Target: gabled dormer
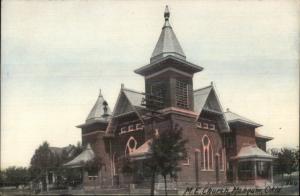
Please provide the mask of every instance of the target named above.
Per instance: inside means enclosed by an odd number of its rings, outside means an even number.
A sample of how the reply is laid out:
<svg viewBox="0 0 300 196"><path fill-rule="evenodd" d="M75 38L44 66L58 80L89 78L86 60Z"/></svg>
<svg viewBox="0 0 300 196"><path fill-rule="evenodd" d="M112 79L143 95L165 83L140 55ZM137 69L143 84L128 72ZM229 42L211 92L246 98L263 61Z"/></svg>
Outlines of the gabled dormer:
<svg viewBox="0 0 300 196"><path fill-rule="evenodd" d="M202 71L203 68L197 65L188 62L181 46L169 22L170 13L167 6L164 15L165 21L160 36L150 59L150 64L147 65L135 70L135 72L145 77L145 89L146 95L153 95L161 99L162 103L159 108L175 107L193 111L194 104L193 95L193 74Z"/></svg>
<svg viewBox="0 0 300 196"><path fill-rule="evenodd" d="M216 91L213 82L209 86L194 90L194 111L198 114L197 119L198 125L202 128L206 128L210 129L210 127L216 127L221 133L225 133L230 131L229 125L228 124L220 102Z"/></svg>

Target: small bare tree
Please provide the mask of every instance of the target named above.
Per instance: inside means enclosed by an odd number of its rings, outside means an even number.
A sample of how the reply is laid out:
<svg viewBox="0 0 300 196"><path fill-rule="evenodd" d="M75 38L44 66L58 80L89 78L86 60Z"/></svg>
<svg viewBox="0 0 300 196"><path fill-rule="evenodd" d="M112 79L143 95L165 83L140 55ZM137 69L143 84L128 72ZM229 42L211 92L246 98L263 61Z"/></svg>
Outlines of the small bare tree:
<svg viewBox="0 0 300 196"><path fill-rule="evenodd" d="M187 153L186 152L185 144L188 141L182 138L182 129L176 124L173 129L171 129L161 132L158 137L154 137L153 142L151 146L152 152L151 165L154 170L154 176L156 173L163 176L164 180L165 188L165 195L167 195L167 183L166 179L168 175L172 178L177 178L177 173L180 169L179 165L179 161L185 159Z"/></svg>

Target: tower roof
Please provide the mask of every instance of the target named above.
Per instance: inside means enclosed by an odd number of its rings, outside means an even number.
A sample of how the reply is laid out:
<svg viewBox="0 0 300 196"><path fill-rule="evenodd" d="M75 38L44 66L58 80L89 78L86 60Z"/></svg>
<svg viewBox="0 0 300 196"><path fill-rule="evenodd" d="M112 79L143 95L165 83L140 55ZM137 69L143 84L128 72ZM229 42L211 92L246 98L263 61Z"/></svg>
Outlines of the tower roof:
<svg viewBox="0 0 300 196"><path fill-rule="evenodd" d="M169 22L170 13L167 5L164 14L165 22L161 33L157 43L150 59L150 64L146 65L135 70L135 73L145 76L150 75L159 71L167 71L164 69L174 68L178 70L182 71L186 73L193 74L199 72L203 70L203 68L190 62L186 61L186 57L183 51Z"/></svg>
<svg viewBox="0 0 300 196"><path fill-rule="evenodd" d="M150 62L153 62L161 58L171 55L181 59L186 59L186 57L183 51L169 22L170 13L168 7L169 6L166 6L164 14L165 22L163 28L162 26L162 31L159 38L154 50L150 59Z"/></svg>
<svg viewBox="0 0 300 196"><path fill-rule="evenodd" d="M97 100L90 112L86 120L86 123L91 123L95 121L102 121L106 122L108 121L108 117L111 115L111 111L109 107L102 94L101 93L101 89ZM106 112L105 110L106 107Z"/></svg>

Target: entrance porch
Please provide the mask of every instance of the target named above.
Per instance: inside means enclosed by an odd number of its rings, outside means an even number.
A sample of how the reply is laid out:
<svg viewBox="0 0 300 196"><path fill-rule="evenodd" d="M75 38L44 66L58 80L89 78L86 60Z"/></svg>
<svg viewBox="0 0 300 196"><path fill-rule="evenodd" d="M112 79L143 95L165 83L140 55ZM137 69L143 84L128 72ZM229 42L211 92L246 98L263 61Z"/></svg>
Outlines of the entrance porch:
<svg viewBox="0 0 300 196"><path fill-rule="evenodd" d="M273 167L272 163L274 158L273 156L268 154L259 148L255 145L249 146L242 147L237 156L231 158L231 162L233 166L233 178L235 183L244 184L253 184L257 186L273 183Z"/></svg>

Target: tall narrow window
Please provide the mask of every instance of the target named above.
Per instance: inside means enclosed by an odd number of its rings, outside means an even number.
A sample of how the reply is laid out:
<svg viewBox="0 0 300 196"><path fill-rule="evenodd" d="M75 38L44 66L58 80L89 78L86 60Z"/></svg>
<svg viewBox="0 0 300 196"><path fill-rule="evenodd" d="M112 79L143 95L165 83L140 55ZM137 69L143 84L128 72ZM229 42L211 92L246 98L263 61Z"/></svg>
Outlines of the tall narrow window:
<svg viewBox="0 0 300 196"><path fill-rule="evenodd" d="M213 149L210 141L207 135L204 135L202 139L203 158L203 165L202 169L205 170L213 170L213 161L214 163Z"/></svg>
<svg viewBox="0 0 300 196"><path fill-rule="evenodd" d="M151 104L157 107L162 107L164 104L164 84L161 82L153 82L155 83L151 84L151 93L150 91L151 97L147 99L150 99L151 100Z"/></svg>
<svg viewBox="0 0 300 196"><path fill-rule="evenodd" d="M176 103L177 107L183 108L187 109L188 107L188 85L187 81L181 80L176 80Z"/></svg>

